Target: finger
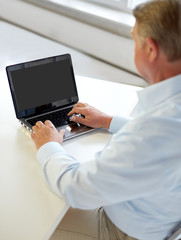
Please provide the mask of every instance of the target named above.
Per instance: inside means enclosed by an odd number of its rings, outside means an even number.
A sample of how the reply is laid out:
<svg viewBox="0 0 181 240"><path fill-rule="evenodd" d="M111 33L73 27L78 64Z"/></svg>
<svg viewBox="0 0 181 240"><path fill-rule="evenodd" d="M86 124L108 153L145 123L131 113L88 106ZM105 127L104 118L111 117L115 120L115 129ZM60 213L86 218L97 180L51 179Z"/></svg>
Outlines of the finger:
<svg viewBox="0 0 181 240"><path fill-rule="evenodd" d="M76 113L76 111L77 110L73 109L66 115L69 116L70 116Z"/></svg>
<svg viewBox="0 0 181 240"><path fill-rule="evenodd" d="M84 107L76 107L75 109L71 109L73 110L67 115L70 116L74 114L80 114L85 115L86 111L86 108Z"/></svg>
<svg viewBox="0 0 181 240"><path fill-rule="evenodd" d="M39 122L36 122L36 126L40 128L41 127L45 126L44 125L41 121L37 121Z"/></svg>
<svg viewBox="0 0 181 240"><path fill-rule="evenodd" d="M78 106L76 105L78 105L77 103L67 115L70 116L71 116L71 115L76 113L76 110Z"/></svg>
<svg viewBox="0 0 181 240"><path fill-rule="evenodd" d="M76 107L85 107L87 105L85 103L79 102L73 106Z"/></svg>
<svg viewBox="0 0 181 240"><path fill-rule="evenodd" d="M35 133L38 129L38 128L36 125L32 127L32 129Z"/></svg>
<svg viewBox="0 0 181 240"><path fill-rule="evenodd" d="M61 129L60 131L59 129L59 133L63 135L64 137L65 133L65 129Z"/></svg>
<svg viewBox="0 0 181 240"><path fill-rule="evenodd" d="M35 133L33 132L31 132L31 138L34 139Z"/></svg>
<svg viewBox="0 0 181 240"><path fill-rule="evenodd" d="M67 115L68 116L70 116L74 114L78 114L78 112L77 107L76 109L72 109Z"/></svg>
<svg viewBox="0 0 181 240"><path fill-rule="evenodd" d="M44 124L51 127L55 127L51 121L50 120L46 120Z"/></svg>
<svg viewBox="0 0 181 240"><path fill-rule="evenodd" d="M71 117L71 121L85 125L86 125L87 120L84 118L76 116L72 116L74 117Z"/></svg>
<svg viewBox="0 0 181 240"><path fill-rule="evenodd" d="M85 104L80 102L76 104L75 104L71 111L67 114L69 116L73 114L77 113L79 112L75 112L78 110L76 109L83 108L87 105Z"/></svg>
<svg viewBox="0 0 181 240"><path fill-rule="evenodd" d="M36 136L36 133L35 132L31 132L31 136L32 140L35 140Z"/></svg>

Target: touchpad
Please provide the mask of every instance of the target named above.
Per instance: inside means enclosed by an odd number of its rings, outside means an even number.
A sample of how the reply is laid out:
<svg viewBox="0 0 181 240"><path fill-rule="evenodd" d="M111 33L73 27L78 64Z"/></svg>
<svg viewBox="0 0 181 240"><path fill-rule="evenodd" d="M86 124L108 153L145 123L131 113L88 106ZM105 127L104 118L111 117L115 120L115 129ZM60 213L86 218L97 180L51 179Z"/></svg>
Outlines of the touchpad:
<svg viewBox="0 0 181 240"><path fill-rule="evenodd" d="M65 129L64 141L65 140L75 137L79 135L81 135L88 132L95 130L95 129L88 127L87 126L76 123L70 123L66 125L59 128L57 129L59 130L61 129Z"/></svg>

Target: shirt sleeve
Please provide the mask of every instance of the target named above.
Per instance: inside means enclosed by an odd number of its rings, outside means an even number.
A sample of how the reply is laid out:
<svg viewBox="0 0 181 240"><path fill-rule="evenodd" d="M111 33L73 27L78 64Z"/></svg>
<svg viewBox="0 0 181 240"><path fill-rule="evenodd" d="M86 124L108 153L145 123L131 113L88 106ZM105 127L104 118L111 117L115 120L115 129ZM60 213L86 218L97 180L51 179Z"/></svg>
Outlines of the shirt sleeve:
<svg viewBox="0 0 181 240"><path fill-rule="evenodd" d="M97 153L94 159L80 163L66 152L61 145L55 142L48 143L41 147L38 152L37 155L38 160L42 166L45 178L52 191L64 199L72 207L84 209L93 209L102 206L106 206L130 200L144 196L148 196L159 189L161 183L163 178L163 167L158 161L152 164L153 157L151 154L155 154L155 150L151 149L151 144L146 141L144 134L144 129L138 134L133 134L134 131L129 129L126 124L125 129L118 131L118 133L114 135L109 143L102 151ZM151 155L148 156L148 151Z"/></svg>
<svg viewBox="0 0 181 240"><path fill-rule="evenodd" d="M109 130L111 133L115 133L119 131L117 130L121 130L119 129L121 128L126 124L132 120L134 118L128 117L114 116L111 122Z"/></svg>

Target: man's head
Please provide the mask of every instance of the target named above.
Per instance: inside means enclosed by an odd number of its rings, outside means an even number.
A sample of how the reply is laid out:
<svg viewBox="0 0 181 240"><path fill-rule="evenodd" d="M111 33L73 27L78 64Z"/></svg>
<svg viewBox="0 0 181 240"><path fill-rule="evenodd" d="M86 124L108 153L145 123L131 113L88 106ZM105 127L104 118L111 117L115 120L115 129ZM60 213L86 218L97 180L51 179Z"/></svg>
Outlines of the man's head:
<svg viewBox="0 0 181 240"><path fill-rule="evenodd" d="M152 56L151 60L157 60L158 56L164 55L167 62L171 64L178 61L181 61L181 0L157 0L153 1L138 5L133 11L133 13L136 19L136 24L133 31L134 40L136 36L136 43L138 48L142 48L145 47L145 44L150 46L150 49L146 48L145 50L151 54L152 51ZM141 70L138 62L137 68L139 72ZM144 73L141 72L141 74L144 78ZM150 59L147 60L150 61Z"/></svg>

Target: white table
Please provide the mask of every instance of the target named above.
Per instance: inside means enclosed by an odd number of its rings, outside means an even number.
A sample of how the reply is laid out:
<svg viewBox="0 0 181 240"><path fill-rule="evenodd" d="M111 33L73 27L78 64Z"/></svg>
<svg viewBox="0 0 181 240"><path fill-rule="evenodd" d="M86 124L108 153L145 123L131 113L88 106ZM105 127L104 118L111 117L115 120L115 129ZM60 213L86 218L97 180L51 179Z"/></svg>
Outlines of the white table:
<svg viewBox="0 0 181 240"><path fill-rule="evenodd" d="M68 209L68 205L61 199L54 195L48 188L46 184L39 164L36 159L36 150L28 132L21 126L15 116L14 110L8 84L7 78L4 70L0 72L0 109L1 113L0 124L0 151L1 155L0 162L0 194L1 198L0 203L0 239L5 240L40 240L48 239ZM80 98L80 101L87 102L111 114L118 114L129 115L137 101L136 92L140 88L117 83L113 83L101 80L76 76L77 85ZM103 130L99 130L71 140L66 141L63 145L68 152L81 161L89 160L94 157L95 152L101 150L111 136L110 134Z"/></svg>

